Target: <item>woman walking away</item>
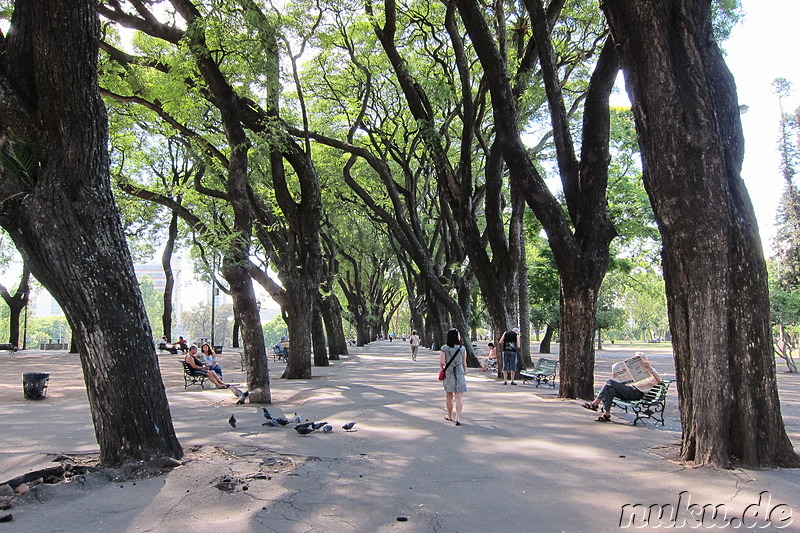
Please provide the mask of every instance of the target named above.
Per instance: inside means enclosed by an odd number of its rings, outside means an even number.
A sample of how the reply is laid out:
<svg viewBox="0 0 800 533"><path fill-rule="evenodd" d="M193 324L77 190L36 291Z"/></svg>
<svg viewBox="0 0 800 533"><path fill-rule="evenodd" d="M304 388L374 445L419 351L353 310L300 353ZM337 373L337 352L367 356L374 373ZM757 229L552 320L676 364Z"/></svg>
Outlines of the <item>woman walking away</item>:
<svg viewBox="0 0 800 533"><path fill-rule="evenodd" d="M455 421L455 426L461 426L460 420L463 404L463 393L467 390L465 378L466 374L466 350L461 344L460 336L458 330L452 328L447 334L447 340L440 353L440 368L445 369L445 377L443 384L446 394L446 401L447 415L444 420ZM455 401L455 419L453 415L454 399Z"/></svg>
<svg viewBox="0 0 800 533"><path fill-rule="evenodd" d="M420 342L420 338L418 335L416 330L412 330L410 338L411 354L412 361L417 361L417 354Z"/></svg>

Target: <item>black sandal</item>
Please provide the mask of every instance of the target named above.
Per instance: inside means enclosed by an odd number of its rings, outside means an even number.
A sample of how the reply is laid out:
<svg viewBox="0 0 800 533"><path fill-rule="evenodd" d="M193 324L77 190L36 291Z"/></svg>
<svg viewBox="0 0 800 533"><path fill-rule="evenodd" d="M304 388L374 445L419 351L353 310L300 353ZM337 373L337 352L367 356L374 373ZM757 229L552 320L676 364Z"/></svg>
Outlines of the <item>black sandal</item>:
<svg viewBox="0 0 800 533"><path fill-rule="evenodd" d="M588 402L584 402L582 405L582 407L593 411L597 411L599 407Z"/></svg>
<svg viewBox="0 0 800 533"><path fill-rule="evenodd" d="M611 420L611 415L609 414L605 414L600 416L596 419L596 421L601 422L610 422Z"/></svg>

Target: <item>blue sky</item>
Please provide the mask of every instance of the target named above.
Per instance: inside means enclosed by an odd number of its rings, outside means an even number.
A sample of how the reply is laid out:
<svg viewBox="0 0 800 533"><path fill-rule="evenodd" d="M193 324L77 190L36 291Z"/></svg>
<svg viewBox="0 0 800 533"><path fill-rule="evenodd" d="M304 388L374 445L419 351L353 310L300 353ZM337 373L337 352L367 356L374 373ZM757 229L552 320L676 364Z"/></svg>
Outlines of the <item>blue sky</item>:
<svg viewBox="0 0 800 533"><path fill-rule="evenodd" d="M742 0L746 18L733 30L731 38L722 45L727 52L726 61L736 80L739 102L749 106L749 111L741 116L745 138L745 159L742 173L755 208L765 252L769 255L773 237L776 207L784 188L784 180L780 172L780 161L777 149L780 114L777 97L772 90L772 81L779 76L788 79L793 83L793 92L785 104L786 111L794 111L800 104L800 69L797 58L800 47L800 0Z"/></svg>

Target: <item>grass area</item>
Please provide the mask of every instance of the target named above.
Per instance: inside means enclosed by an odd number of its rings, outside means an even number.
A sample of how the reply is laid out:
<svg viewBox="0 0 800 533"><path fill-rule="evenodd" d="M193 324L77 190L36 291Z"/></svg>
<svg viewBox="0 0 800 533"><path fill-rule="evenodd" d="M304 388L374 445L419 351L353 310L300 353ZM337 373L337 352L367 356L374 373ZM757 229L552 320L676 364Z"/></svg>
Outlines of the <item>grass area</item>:
<svg viewBox="0 0 800 533"><path fill-rule="evenodd" d="M654 343L639 341L635 341L615 340L614 345L609 341L603 340L603 347L607 349L614 347L627 348L636 348L637 350L646 351L649 349L668 350L672 350L672 345L670 341L665 341Z"/></svg>

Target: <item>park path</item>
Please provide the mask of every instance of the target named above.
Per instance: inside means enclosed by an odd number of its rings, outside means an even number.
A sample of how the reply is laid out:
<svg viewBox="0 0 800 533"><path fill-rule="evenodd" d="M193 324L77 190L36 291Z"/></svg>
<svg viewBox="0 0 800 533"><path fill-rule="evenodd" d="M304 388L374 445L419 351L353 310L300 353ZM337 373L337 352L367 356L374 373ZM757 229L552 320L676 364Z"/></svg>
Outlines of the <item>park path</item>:
<svg viewBox="0 0 800 533"><path fill-rule="evenodd" d="M334 433L299 436L291 428L262 428L263 417L258 406L235 406L229 391L184 390L176 355L160 357L175 426L188 458L186 465L158 478L117 484L92 476L85 483L38 487L36 498L14 510L14 521L3 525L3 531L214 531L232 526L238 531L382 531L481 532L485 531L588 532L617 531L626 505L676 505L681 497L699 505L726 505L730 518L740 514L767 490L772 508L782 503L796 514L793 526L800 526L800 470L757 471L686 468L670 460L676 453L680 435L674 390L670 393L666 427L634 426L624 417L611 424L599 424L578 402L555 400L555 391L526 385L506 386L471 368L462 427L444 421L444 393L436 378L439 353L421 349L417 363L411 361L407 344L384 341L353 349L351 354L328 367L314 368L313 380L278 380L283 365L270 362L275 414L299 415L304 419L330 421ZM24 372L56 368L47 401L19 401L20 385L0 384L5 410L0 468L3 478L46 452L96 451L76 357L63 354L24 355ZM626 355L622 346L598 359L597 382L605 379L613 359ZM227 381L242 381L236 354L223 360ZM668 373L669 357L653 354L661 372ZM342 431L341 424L356 420L355 432ZM232 413L239 420L235 429L226 422Z"/></svg>

